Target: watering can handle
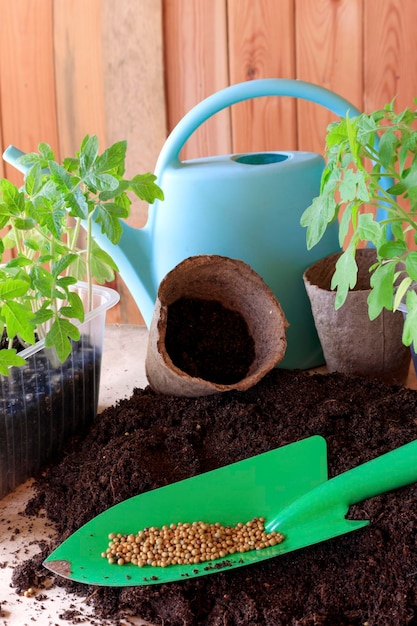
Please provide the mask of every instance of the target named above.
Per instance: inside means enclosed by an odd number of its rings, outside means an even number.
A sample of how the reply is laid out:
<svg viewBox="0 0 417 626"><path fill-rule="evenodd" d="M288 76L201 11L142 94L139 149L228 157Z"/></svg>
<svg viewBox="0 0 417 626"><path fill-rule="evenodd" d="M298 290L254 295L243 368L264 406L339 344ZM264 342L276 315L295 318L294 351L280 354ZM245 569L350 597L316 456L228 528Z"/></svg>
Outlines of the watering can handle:
<svg viewBox="0 0 417 626"><path fill-rule="evenodd" d="M269 78L243 82L225 88L203 100L187 113L171 132L160 154L155 171L156 175L168 165L173 165L179 162L179 154L185 143L198 127L213 115L230 106L239 102L254 98L266 96L289 96L307 100L322 105L340 117L344 117L348 113L353 116L360 115L360 111L345 99L327 89L308 82L290 79Z"/></svg>

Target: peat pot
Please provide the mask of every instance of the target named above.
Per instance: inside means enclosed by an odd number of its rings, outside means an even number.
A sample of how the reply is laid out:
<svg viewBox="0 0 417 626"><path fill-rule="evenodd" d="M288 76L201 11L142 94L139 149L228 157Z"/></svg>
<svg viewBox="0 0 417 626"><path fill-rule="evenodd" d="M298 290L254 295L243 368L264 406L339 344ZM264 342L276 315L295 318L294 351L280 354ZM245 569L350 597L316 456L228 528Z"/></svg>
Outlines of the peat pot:
<svg viewBox="0 0 417 626"><path fill-rule="evenodd" d="M59 455L68 437L81 432L95 419L98 405L100 375L106 311L119 301L118 293L106 287L93 286L93 310L86 314L84 322L79 324L81 339L73 344L73 351L64 363L59 363L45 346L43 340L19 353L26 359L26 365L11 368L8 377L0 375L0 497L4 496L26 480L35 475L50 461ZM87 298L87 284L78 282L75 288L85 303Z"/></svg>
<svg viewBox="0 0 417 626"><path fill-rule="evenodd" d="M343 306L335 310L336 291L331 290L330 286L336 263L341 253L333 254L311 265L305 272L303 278L310 301L314 320L323 351L328 371L336 371L348 374L378 378L389 383L404 383L407 378L411 359L410 350L402 344L403 316L400 311L393 312L385 310L374 320L369 320L367 300L370 292L370 279L369 268L376 260L376 250L369 248L357 250L358 279L354 290L350 291Z"/></svg>
<svg viewBox="0 0 417 626"><path fill-rule="evenodd" d="M151 387L157 392L177 396L196 397L234 390L244 391L256 383L283 359L287 347L286 332L288 324L280 304L262 278L243 261L217 255L198 255L184 260L166 275L159 286L158 295L150 328L145 366L147 377Z"/></svg>

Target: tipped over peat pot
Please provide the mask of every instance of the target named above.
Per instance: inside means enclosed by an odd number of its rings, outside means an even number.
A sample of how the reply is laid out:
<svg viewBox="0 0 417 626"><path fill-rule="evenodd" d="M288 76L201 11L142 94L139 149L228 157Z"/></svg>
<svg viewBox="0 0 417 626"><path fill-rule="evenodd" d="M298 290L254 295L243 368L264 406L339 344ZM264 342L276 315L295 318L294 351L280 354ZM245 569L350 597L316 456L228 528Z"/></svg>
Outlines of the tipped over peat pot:
<svg viewBox="0 0 417 626"><path fill-rule="evenodd" d="M106 311L118 302L119 296L115 291L106 287L93 286L93 310L86 314L84 322L78 325L81 333L80 341L73 342L73 351L64 363L60 363L45 346L42 340L19 353L27 361L22 367L12 367L8 377L0 375L0 499L30 477L37 475L48 462L58 457L64 445L70 436L87 429L96 416L98 403L103 340ZM78 282L75 287L83 302L87 301L87 284Z"/></svg>
<svg viewBox="0 0 417 626"><path fill-rule="evenodd" d="M402 344L403 316L400 311L392 312L384 309L375 320L369 320L367 300L371 290L369 269L376 260L376 251L372 248L357 249L356 258L358 269L358 277L356 287L348 293L345 303L336 311L335 306L336 291L331 289L331 279L335 270L335 265L341 253L332 254L311 265L305 272L303 278L311 304L313 316L322 347L328 371L377 378L389 383L404 383L408 375L411 357L409 348Z"/></svg>
<svg viewBox="0 0 417 626"><path fill-rule="evenodd" d="M181 396L195 397L233 390L243 391L255 384L283 359L286 348L286 329L288 324L280 304L271 290L257 273L243 261L217 255L198 255L185 259L169 272L161 282L150 328L145 367L148 380L152 388L160 393Z"/></svg>

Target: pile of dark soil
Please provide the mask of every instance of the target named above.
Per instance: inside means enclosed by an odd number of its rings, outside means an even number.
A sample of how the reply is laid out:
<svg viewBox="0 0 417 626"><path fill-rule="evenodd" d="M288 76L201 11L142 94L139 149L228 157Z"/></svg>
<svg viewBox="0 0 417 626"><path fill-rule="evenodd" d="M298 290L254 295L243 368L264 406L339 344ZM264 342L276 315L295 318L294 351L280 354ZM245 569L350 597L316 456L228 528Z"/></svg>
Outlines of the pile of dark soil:
<svg viewBox="0 0 417 626"><path fill-rule="evenodd" d="M52 466L37 483L37 495L28 508L28 514L45 508L48 517L57 524L59 543L85 522L108 507L132 495L249 457L314 434L320 434L327 439L330 477L417 438L417 392L400 387L338 374L314 375L275 369L256 386L245 392L233 392L200 398L180 398L158 395L149 389L135 391L132 397L105 411L96 421L85 438L73 441L60 464ZM350 517L371 520L368 527L315 546L255 565L173 584L149 587L93 588L56 578L56 583L78 594L88 596L98 617L136 615L163 626L233 626L237 625L310 626L417 626L417 483L393 492L375 497L351 508ZM54 547L55 541L38 557L28 561L15 571L13 583L19 590L40 584L47 571L41 567L42 558Z"/></svg>

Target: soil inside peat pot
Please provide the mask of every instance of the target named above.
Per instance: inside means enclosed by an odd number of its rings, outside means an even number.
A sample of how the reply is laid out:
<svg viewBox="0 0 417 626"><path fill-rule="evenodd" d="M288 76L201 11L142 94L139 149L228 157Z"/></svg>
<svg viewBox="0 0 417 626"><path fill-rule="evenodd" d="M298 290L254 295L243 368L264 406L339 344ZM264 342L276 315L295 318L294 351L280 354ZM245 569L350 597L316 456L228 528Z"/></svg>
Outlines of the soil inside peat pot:
<svg viewBox="0 0 417 626"><path fill-rule="evenodd" d="M181 298L168 306L168 313L165 344L166 349L174 365L191 376L200 378L214 383L225 384L233 384L245 378L255 357L255 347L246 322L241 313L225 308L219 301L196 298Z"/></svg>
<svg viewBox="0 0 417 626"><path fill-rule="evenodd" d="M235 391L199 398L182 398L160 395L149 389L136 389L131 397L104 411L83 439L74 440L60 464L52 466L36 484L37 494L29 504L27 514L33 514L42 509L58 528L58 538L43 548L41 555L28 561L15 570L13 583L19 590L40 584L47 571L41 567L42 558L57 544L98 513L126 498L269 450L315 434L322 435L327 440L329 473L331 477L417 438L417 391L336 373L324 375L274 369L255 386L244 392ZM167 626L217 626L258 625L289 626L400 626L417 625L417 484L375 497L351 507L349 517L353 519L370 519L369 527L254 565L160 586L113 588L86 586L56 578L56 583L88 599L99 619L137 615L155 624Z"/></svg>

